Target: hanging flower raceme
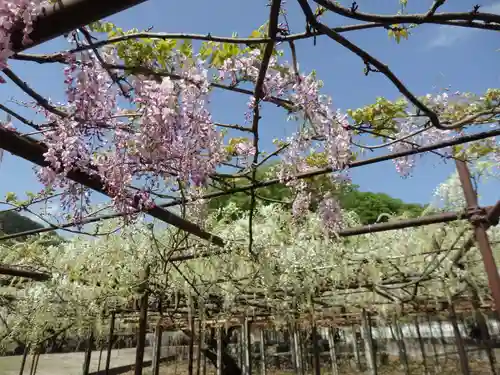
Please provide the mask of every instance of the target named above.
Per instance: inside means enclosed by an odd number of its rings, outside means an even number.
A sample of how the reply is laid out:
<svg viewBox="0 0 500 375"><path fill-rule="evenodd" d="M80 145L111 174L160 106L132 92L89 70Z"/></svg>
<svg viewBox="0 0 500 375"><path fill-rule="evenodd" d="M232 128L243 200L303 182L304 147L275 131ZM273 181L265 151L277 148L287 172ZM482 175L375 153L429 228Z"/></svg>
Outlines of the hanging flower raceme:
<svg viewBox="0 0 500 375"><path fill-rule="evenodd" d="M341 207L339 201L334 198L327 193L324 198L320 203L318 210L319 215L322 221L322 225L325 231L332 233L337 231L341 228L342 218L342 214Z"/></svg>
<svg viewBox="0 0 500 375"><path fill-rule="evenodd" d="M22 23L24 24L23 33L23 38L22 42L26 44L30 42L29 35L33 30L32 26L35 19L40 12L41 6L47 1L37 0L0 0L0 70L3 70L7 65L7 60L15 53L12 50L11 38L13 31L17 29L17 24ZM0 83L4 83L3 79L1 79Z"/></svg>
<svg viewBox="0 0 500 375"><path fill-rule="evenodd" d="M286 140L287 145L281 155L283 163L278 174L281 181L294 190L296 197L293 203L293 211L295 219L304 216L309 210L311 196L306 190L306 186L295 179L295 175L304 171L302 167L305 159L318 142L322 142L324 152L329 165L334 171L344 171L351 157L350 144L351 136L346 116L332 108L332 99L320 93L322 83L316 78L314 74L304 75L298 73L295 68L286 63L279 63L274 55L270 60L263 83L262 91L265 99L276 98L288 101L291 119L303 123L300 129ZM247 55L234 57L226 60L220 69L219 74L220 79L229 79L233 85L242 82L257 82L261 64L260 50L252 50ZM255 102L253 96L248 103L247 119L250 119ZM329 215L328 220L328 226L333 226L331 221L339 215Z"/></svg>
<svg viewBox="0 0 500 375"><path fill-rule="evenodd" d="M44 185L56 185L65 189L67 194L85 194L59 178L76 169L100 178L120 212L130 212L132 206L146 207L152 204L149 193L152 189L180 181L185 188L203 186L208 178L227 157L222 134L216 130L208 109L210 88L206 68L202 62L193 62L182 55L173 53L172 60L176 73L175 77L134 76L129 80L134 94L128 98L135 108L133 122L122 122L123 112L118 106L119 91L112 73L102 66L101 61L116 63L117 59L111 47L99 52L99 59L92 50L68 57L68 65L65 71L68 102L56 111L44 111L52 127L45 135L48 149L45 156L50 166L39 173ZM333 110L330 98L320 94L321 83L312 75L298 75L293 67L280 63L274 55L265 76L262 90L264 99L275 97L287 101L294 118L306 124L290 140L283 159L291 172L299 165L315 142L321 141L329 164L335 171L344 169L350 158L350 135L346 118L340 112ZM227 59L219 70L219 78L230 79L233 84L247 81L256 83L261 66L260 51L254 50L247 54ZM256 152L251 144L239 144L236 149L236 155L250 157ZM132 195L128 187L137 178L148 182L140 193ZM81 196L66 199L68 206L82 201ZM295 205L298 211L303 211L304 199L299 199ZM249 103L250 111L255 104L251 99Z"/></svg>
<svg viewBox="0 0 500 375"><path fill-rule="evenodd" d="M74 56L68 56L68 66L65 70L68 102L56 111L44 111L51 124L45 140L48 147L45 157L50 166L41 170L39 177L45 185L56 185L64 189L67 195L68 209L82 201L80 197L83 192L77 192L67 180L58 178L74 170L79 170L101 179L107 192L113 199L115 206L120 212L129 213L135 208L148 208L151 204L150 189L172 182L182 182L185 187L203 185L225 157L222 135L215 128L208 107L209 86L206 69L200 64L188 64L184 58L178 56L179 79L164 78L160 81L149 77L137 76L130 81L135 94L129 99L136 109L132 123L121 122L120 118L126 117L118 106L119 93L110 72L105 69L95 54L87 51L81 53L79 60ZM137 178L145 179L148 186L138 193L131 194L130 184ZM102 52L101 59L115 60L114 56Z"/></svg>
<svg viewBox="0 0 500 375"><path fill-rule="evenodd" d="M350 133L346 117L339 112L332 109L332 100L328 96L320 94L321 82L317 80L314 74L302 75L295 71L293 67L286 63L280 63L274 55L270 60L263 84L262 90L265 98L278 98L289 101L292 113L291 117L298 121L302 121L306 124L302 129L289 139L289 144L284 157L284 164L295 165L300 162L304 152L311 147L312 143L321 139L325 141L325 150L331 167L336 170L341 170L346 167L351 155L350 150ZM244 56L237 56L226 60L219 71L219 76L223 79L230 79L232 84L236 84L240 82L257 82L261 64L260 50L253 50ZM250 111L255 104L253 96L248 103ZM251 111L246 114L250 115Z"/></svg>
<svg viewBox="0 0 500 375"><path fill-rule="evenodd" d="M425 124L423 117L415 116L408 112L408 116L398 122L398 128L397 137L403 140L391 144L387 148L392 152L400 152L415 149L416 146L425 146L445 141L452 140L465 134L462 128L446 130L439 129ZM479 98L467 93L456 92L449 94L445 92L444 93L435 95L426 95L425 100L430 109L439 114L442 121L453 122L458 118L465 117L469 112L472 114L479 111L480 106L484 106L489 101L493 102L487 105L495 105L497 99L485 98L483 97ZM393 160L398 172L403 176L409 176L416 165L417 159L425 154L411 155ZM451 157L453 153L452 147L444 147L439 150L439 154L445 157ZM472 142L461 146L462 152L474 146L476 143ZM490 157L494 157L494 153L491 153ZM492 91L491 96L495 95Z"/></svg>
<svg viewBox="0 0 500 375"><path fill-rule="evenodd" d="M296 196L292 206L292 212L294 217L297 218L305 216L309 210L311 202L311 193L302 190L298 192L297 196Z"/></svg>

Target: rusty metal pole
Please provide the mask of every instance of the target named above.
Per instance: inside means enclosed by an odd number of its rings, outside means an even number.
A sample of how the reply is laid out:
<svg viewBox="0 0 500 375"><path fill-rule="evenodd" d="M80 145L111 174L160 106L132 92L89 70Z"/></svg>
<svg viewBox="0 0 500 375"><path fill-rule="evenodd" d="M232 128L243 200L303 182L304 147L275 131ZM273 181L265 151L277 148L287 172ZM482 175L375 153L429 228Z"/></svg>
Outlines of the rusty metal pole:
<svg viewBox="0 0 500 375"><path fill-rule="evenodd" d="M471 222L474 226L474 235L479 248L487 275L490 289L494 300L495 308L497 314L500 313L500 278L486 230L489 226L486 215L479 214L477 217L471 217ZM480 208L478 202L477 194L472 184L470 173L465 161L456 159L456 165L457 171L459 176L467 205L469 211L478 211Z"/></svg>

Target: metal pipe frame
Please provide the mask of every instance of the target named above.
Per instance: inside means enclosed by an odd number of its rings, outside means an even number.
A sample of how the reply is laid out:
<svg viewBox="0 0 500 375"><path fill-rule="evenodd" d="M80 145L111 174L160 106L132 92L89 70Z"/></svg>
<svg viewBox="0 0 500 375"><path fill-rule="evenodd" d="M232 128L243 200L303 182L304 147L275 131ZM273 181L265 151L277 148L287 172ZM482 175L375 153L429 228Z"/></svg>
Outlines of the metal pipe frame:
<svg viewBox="0 0 500 375"><path fill-rule="evenodd" d="M41 166L48 166L43 155L48 147L43 143L26 136L22 136L11 131L0 127L0 147L14 155ZM352 163L350 169L386 161L406 156L419 154L425 152L436 150L441 148L465 143L500 135L500 129L469 135L449 141L441 142L422 147L385 155ZM217 246L224 247L223 239L206 232L194 224L179 217L163 208L175 206L183 202L174 201L156 207L146 212L150 215L200 238L207 240ZM101 181L80 171L75 171L68 174L68 178L103 194L107 195ZM350 236L365 233L372 233L387 230L382 224L369 225L369 229L355 228L347 230L344 236ZM21 236L51 231L75 226L74 222L55 227L38 229L24 232L18 235ZM111 214L95 218L90 218L77 224L83 225L122 216L122 214ZM297 176L297 178L305 178L332 172L332 169L324 169ZM270 180L256 184L256 187L264 187L279 183L279 180ZM433 221L420 225L418 220L428 220L424 218L418 218L411 226L424 225L439 222ZM0 241L17 237L17 234L0 237ZM247 186L235 189L235 192L246 191L251 189ZM225 195L216 193L212 194L209 198ZM409 227L404 224L398 228ZM391 229L398 229L397 226Z"/></svg>
<svg viewBox="0 0 500 375"><path fill-rule="evenodd" d="M487 219L489 215L485 213L484 214L474 215L469 219L474 228L474 236L482 257L490 288L495 304L497 312L500 312L500 278L489 240L487 230L490 224ZM462 187L468 208L471 212L476 212L480 209L477 194L472 183L470 173L466 162L461 160L456 160L456 167ZM493 209L493 214L499 214L499 210L500 202L498 202ZM498 216L496 220L498 223Z"/></svg>
<svg viewBox="0 0 500 375"><path fill-rule="evenodd" d="M20 52L33 47L60 36L80 27L145 2L145 0L60 0L55 4L44 7L42 13L34 22L33 31L29 36L31 40L28 44L22 44L23 24L17 25L11 38L12 48L15 52ZM483 260L497 311L500 311L500 279L486 231L492 222L488 222L485 215L473 215L470 220L474 226L474 232ZM0 146L10 152L40 166L47 166L42 154L47 150L44 144L0 128ZM147 211L150 215L209 241L219 246L223 246L224 242L221 238L213 236L195 225L159 207L155 207ZM476 193L472 185L469 171L465 162L461 161L456 161L457 170L459 174L468 208L476 214L479 209ZM76 182L107 195L103 183L99 178L87 175L79 171L71 171L68 177ZM0 266L0 273L15 276L27 277L43 281L48 275L41 273L36 274L29 271ZM500 212L500 206L498 202L487 216L491 218L497 223ZM445 145L435 148L429 147L413 149L406 155L400 155L396 157L411 155L443 147ZM360 166L375 163L361 160ZM375 162L393 159L386 156ZM461 143L448 143L449 145ZM13 144L8 144L13 140Z"/></svg>

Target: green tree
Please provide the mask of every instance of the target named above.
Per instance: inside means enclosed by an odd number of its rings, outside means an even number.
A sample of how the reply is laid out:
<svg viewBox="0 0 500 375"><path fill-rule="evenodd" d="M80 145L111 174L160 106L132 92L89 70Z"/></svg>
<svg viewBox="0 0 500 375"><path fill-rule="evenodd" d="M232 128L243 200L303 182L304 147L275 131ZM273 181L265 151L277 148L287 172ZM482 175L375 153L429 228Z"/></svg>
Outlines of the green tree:
<svg viewBox="0 0 500 375"><path fill-rule="evenodd" d="M30 230L36 229L40 229L44 227L43 225L34 221L29 218L18 213L14 211L5 211L0 213L0 232L4 234L11 234L23 232Z"/></svg>
<svg viewBox="0 0 500 375"><path fill-rule="evenodd" d="M0 213L0 236L25 232L27 231L45 228L45 226L33 220L14 211L4 211ZM60 244L64 239L55 232L44 233L44 242L47 246ZM7 242L8 243L13 243L13 241L25 241L29 236L21 236Z"/></svg>
<svg viewBox="0 0 500 375"><path fill-rule="evenodd" d="M344 189L339 198L341 204L344 209L356 212L363 224L372 224L378 221L381 214L400 215L406 214L411 217L419 216L424 211L424 206L418 204L406 203L399 199L394 198L384 193L362 192L358 190L360 188L356 185L351 185L348 189ZM388 220L384 216L380 218L381 222Z"/></svg>
<svg viewBox="0 0 500 375"><path fill-rule="evenodd" d="M309 185L312 196L311 210L315 210L320 200L327 191L335 195L344 209L356 212L363 224L373 224L380 218L380 222L387 221L387 217L380 217L381 214L398 215L406 214L412 217L420 216L424 209L424 205L407 203L383 193L361 192L358 185L345 183L340 185L333 183L329 176L321 175L306 180ZM256 195L258 199L258 204L266 204L278 202L291 206L293 199L292 191L283 184L275 184L270 186L256 189ZM215 198L209 201L209 210L213 212L227 205L231 202L243 211L249 211L251 199L249 190ZM263 180L272 175L272 168L276 166L276 162L265 166L257 174L257 180ZM233 180L230 186L224 186L228 189L249 184L248 178L239 178Z"/></svg>

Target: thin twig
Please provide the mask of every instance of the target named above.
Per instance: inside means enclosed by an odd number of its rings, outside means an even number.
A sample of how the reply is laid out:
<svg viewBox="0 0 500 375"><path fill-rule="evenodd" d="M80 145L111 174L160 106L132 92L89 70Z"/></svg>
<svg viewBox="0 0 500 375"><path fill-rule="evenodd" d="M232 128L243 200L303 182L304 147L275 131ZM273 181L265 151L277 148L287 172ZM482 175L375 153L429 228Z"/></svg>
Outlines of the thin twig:
<svg viewBox="0 0 500 375"><path fill-rule="evenodd" d="M26 125L36 130L40 130L41 129L40 125L38 125L18 114L14 111L10 109L2 104L0 104L0 110L4 111L5 112L9 115L15 118Z"/></svg>
<svg viewBox="0 0 500 375"><path fill-rule="evenodd" d="M310 38L314 36L309 33L302 33L292 34L285 36L280 36L276 35L274 39L270 37L258 38L247 38L235 37L213 36L209 34L175 33L163 33L140 32L136 33L132 33L95 42L87 46L80 46L66 52L68 53L76 53L93 47L98 48L111 44L123 42L128 40L147 39L176 40L176 39L187 40L193 40L208 41L225 43L251 45L262 44L266 44L270 42L283 42ZM363 30L367 29L383 27L385 24L377 23L369 23L367 24L360 24L343 26L334 28L336 32L346 32ZM15 58L25 59L26 54L17 54L12 57ZM51 61L46 62L57 62L58 56L54 54ZM44 62L42 57L38 62Z"/></svg>
<svg viewBox="0 0 500 375"><path fill-rule="evenodd" d="M435 14L439 7L440 7L447 1L445 0L435 0L432 5L429 9L425 16L426 20L427 19L431 17Z"/></svg>
<svg viewBox="0 0 500 375"><path fill-rule="evenodd" d="M115 64L107 64L109 68L125 70L132 72L134 74L142 74L161 77L168 77L173 80L180 80L185 78L179 75L170 73L165 71L157 70L150 68L142 66L130 66ZM212 82L210 85L212 87L234 92L240 93L248 95L254 95L254 92L252 90L244 89L239 87ZM293 106L293 103L288 100L286 100L274 97L266 97L261 100L275 104L284 108L289 109Z"/></svg>
<svg viewBox="0 0 500 375"><path fill-rule="evenodd" d="M96 57L103 69L105 69L112 81L118 86L124 97L129 98L130 96L129 92L122 86L122 81L123 79L109 69L107 67L107 63L106 63L96 47L93 46L92 36L88 30L84 27L79 29L84 36L87 42L90 46Z"/></svg>
<svg viewBox="0 0 500 375"><path fill-rule="evenodd" d="M361 21L381 23L388 25L411 23L417 24L428 23L436 23L446 21L464 21L468 23L475 21L481 21L492 26L500 26L500 15L491 13L485 13L472 11L468 12L461 12L437 13L431 12L435 5L435 3L427 13L419 14L402 14L388 15L364 13L359 11L358 9L354 10L341 6L338 2L334 2L330 0L313 0L318 4L335 13L349 18ZM463 26L467 27L465 23Z"/></svg>
<svg viewBox="0 0 500 375"><path fill-rule="evenodd" d="M308 3L307 0L298 0L307 20L311 25L314 28L323 33L338 43L351 51L360 57L366 64L370 64L387 77L402 94L417 108L427 115L433 126L439 129L443 129L436 113L429 108L416 97L390 69L390 68L368 53L339 34L333 31L323 24L318 21Z"/></svg>
<svg viewBox="0 0 500 375"><path fill-rule="evenodd" d="M239 125L234 124L230 124L214 123L214 125L219 127L231 129L246 132L252 132L252 129L250 128Z"/></svg>
<svg viewBox="0 0 500 375"><path fill-rule="evenodd" d="M23 81L13 72L8 68L4 68L2 72L15 84L28 95L32 98L42 107L48 111L61 117L66 118L69 116L66 112L61 111L49 103L49 101L32 89L27 83Z"/></svg>

